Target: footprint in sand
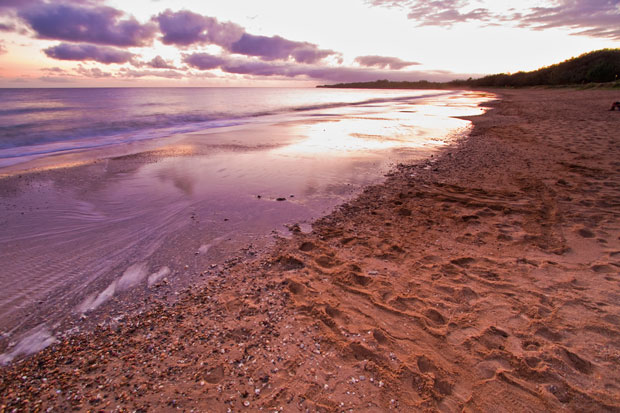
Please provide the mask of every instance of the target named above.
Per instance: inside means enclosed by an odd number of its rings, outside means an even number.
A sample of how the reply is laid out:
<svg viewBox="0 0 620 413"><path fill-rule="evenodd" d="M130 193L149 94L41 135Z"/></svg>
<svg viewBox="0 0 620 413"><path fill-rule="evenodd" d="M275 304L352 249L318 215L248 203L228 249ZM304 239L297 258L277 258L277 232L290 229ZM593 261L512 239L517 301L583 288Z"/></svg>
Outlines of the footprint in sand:
<svg viewBox="0 0 620 413"><path fill-rule="evenodd" d="M565 348L564 347L561 351L564 357L569 363L573 367L580 372L586 374L591 374L593 370L593 366L591 362L582 358L578 355L572 352Z"/></svg>
<svg viewBox="0 0 620 413"><path fill-rule="evenodd" d="M610 273L614 272L614 268L611 266L607 264L598 264L591 267L592 271L593 271L597 273Z"/></svg>
<svg viewBox="0 0 620 413"><path fill-rule="evenodd" d="M299 246L299 250L304 252L308 252L314 250L316 247L313 243L309 242L304 242Z"/></svg>
<svg viewBox="0 0 620 413"><path fill-rule="evenodd" d="M334 259L334 258L324 255L315 259L315 262L320 266L324 268L331 268L335 266L339 265L339 262Z"/></svg>
<svg viewBox="0 0 620 413"><path fill-rule="evenodd" d="M474 263L476 261L474 258L468 257L461 257L463 258L454 259L450 261L453 264L460 267L464 268L468 268L470 264Z"/></svg>
<svg viewBox="0 0 620 413"><path fill-rule="evenodd" d="M536 335L546 339L553 342L557 342L561 340L562 336L562 335L556 332L549 329L549 328L545 326L537 329L535 333Z"/></svg>
<svg viewBox="0 0 620 413"><path fill-rule="evenodd" d="M595 235L590 229L586 228L582 228L577 231L577 232L581 237L586 238L594 238L595 236Z"/></svg>
<svg viewBox="0 0 620 413"><path fill-rule="evenodd" d="M441 313L434 309L429 309L424 313L427 318L431 320L432 324L436 325L437 326L445 325L447 321L446 320L445 318Z"/></svg>
<svg viewBox="0 0 620 413"><path fill-rule="evenodd" d="M289 256L280 256L276 262L283 271L290 271L300 269L305 267L305 264L301 261L293 257Z"/></svg>
<svg viewBox="0 0 620 413"><path fill-rule="evenodd" d="M419 370L423 373L433 372L437 371L437 369L434 363L427 357L423 355L417 358L417 363Z"/></svg>
<svg viewBox="0 0 620 413"><path fill-rule="evenodd" d="M527 351L537 351L540 347L541 346L539 342L531 340L524 340L522 344L523 349Z"/></svg>
<svg viewBox="0 0 620 413"><path fill-rule="evenodd" d="M292 293L296 295L301 295L305 292L305 288L304 285L293 280L287 278L288 288L291 292Z"/></svg>
<svg viewBox="0 0 620 413"><path fill-rule="evenodd" d="M527 366L531 368L535 368L539 366L542 361L540 358L536 357L526 357L524 360Z"/></svg>

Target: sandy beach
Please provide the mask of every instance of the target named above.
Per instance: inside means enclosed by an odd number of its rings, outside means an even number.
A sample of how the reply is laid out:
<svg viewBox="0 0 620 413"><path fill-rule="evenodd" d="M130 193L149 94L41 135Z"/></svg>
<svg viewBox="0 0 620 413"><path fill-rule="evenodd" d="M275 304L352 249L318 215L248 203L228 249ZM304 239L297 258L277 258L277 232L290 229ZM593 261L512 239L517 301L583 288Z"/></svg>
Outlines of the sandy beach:
<svg viewBox="0 0 620 413"><path fill-rule="evenodd" d="M388 411L543 412L547 411L620 412L620 120L620 112L607 110L620 92L607 90L532 89L491 91L501 97L485 115L471 118L475 126L471 136L421 164L399 165L382 184L368 187L361 195L313 224L313 232L295 231L292 239L283 239L266 252L229 261L221 273L207 274L208 268L195 270L206 278L204 287L188 289L173 306L154 298L142 313L66 338L36 354L0 370L0 411L190 411L377 412ZM156 287L165 292L170 287L162 282Z"/></svg>

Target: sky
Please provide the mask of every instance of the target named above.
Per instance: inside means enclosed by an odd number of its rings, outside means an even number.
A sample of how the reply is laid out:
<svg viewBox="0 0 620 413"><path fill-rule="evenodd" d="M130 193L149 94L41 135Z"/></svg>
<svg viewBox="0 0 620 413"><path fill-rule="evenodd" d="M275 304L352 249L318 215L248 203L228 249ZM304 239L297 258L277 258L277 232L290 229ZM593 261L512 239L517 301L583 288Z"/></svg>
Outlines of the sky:
<svg viewBox="0 0 620 413"><path fill-rule="evenodd" d="M598 49L620 47L620 0L516 0L511 2L492 0L211 0L0 0L0 87L202 86L301 86L382 79L444 81L492 74L532 70Z"/></svg>

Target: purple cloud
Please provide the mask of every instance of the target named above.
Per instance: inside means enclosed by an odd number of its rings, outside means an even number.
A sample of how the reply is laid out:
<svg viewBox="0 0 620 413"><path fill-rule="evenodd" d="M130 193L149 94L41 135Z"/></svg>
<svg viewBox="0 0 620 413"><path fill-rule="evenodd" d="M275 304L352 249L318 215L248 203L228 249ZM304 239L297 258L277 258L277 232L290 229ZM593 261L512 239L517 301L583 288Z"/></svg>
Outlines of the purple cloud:
<svg viewBox="0 0 620 413"><path fill-rule="evenodd" d="M59 67L51 67L47 68L43 68L39 70L49 73L47 74L65 74L66 72L65 70Z"/></svg>
<svg viewBox="0 0 620 413"><path fill-rule="evenodd" d="M172 64L166 61L160 56L157 56L150 61L146 63L146 66L156 69L176 69L176 67Z"/></svg>
<svg viewBox="0 0 620 413"><path fill-rule="evenodd" d="M369 67L374 67L382 69L390 69L397 70L414 65L419 65L420 63L416 62L412 62L404 61L398 58L394 57L388 57L372 55L367 56L360 56L356 58L355 57L355 61L362 66Z"/></svg>
<svg viewBox="0 0 620 413"><path fill-rule="evenodd" d="M335 67L315 65L303 65L288 63L250 62L243 62L241 63L231 62L221 67L223 71L230 73L259 76L276 76L292 78L302 77L331 82L356 82L371 81L379 79L388 79L393 81L416 80L424 79L437 81L442 80L448 80L453 77L445 72L412 72L366 69L347 67Z"/></svg>
<svg viewBox="0 0 620 413"><path fill-rule="evenodd" d="M259 57L265 60L285 60L291 57L299 63L314 63L330 55L336 54L336 52L329 50L321 50L316 45L306 42L297 42L285 39L279 36L265 37L267 36L257 36L245 33L240 39L231 46L230 51L234 53Z"/></svg>
<svg viewBox="0 0 620 413"><path fill-rule="evenodd" d="M162 36L161 40L165 44L175 45L184 47L196 44L213 44L221 46L224 50L238 54L258 57L264 60L287 60L291 58L299 63L314 63L328 56L338 54L331 50L322 50L312 43L292 41L278 36L269 37L253 35L246 33L244 28L231 22L220 22L215 18L198 14L185 10L177 12L167 10L153 19L158 22Z"/></svg>
<svg viewBox="0 0 620 413"><path fill-rule="evenodd" d="M44 82L53 83L69 83L73 81L73 79L65 77L49 76L42 76L38 78L38 79Z"/></svg>
<svg viewBox="0 0 620 413"><path fill-rule="evenodd" d="M471 20L488 22L495 16L487 8L476 8L465 11L470 3L466 0L434 0L430 1L414 0L371 0L369 3L375 6L380 6L392 8L404 8L408 10L407 18L417 21L419 26L450 26L456 23L466 22Z"/></svg>
<svg viewBox="0 0 620 413"><path fill-rule="evenodd" d="M89 68L79 65L79 67L73 70L82 77L95 78L133 79L147 77L157 77L169 79L183 79L184 74L175 70L168 70L164 71L158 70L136 70L128 68L123 68L113 73L104 71L98 68ZM74 74L69 76L75 76Z"/></svg>
<svg viewBox="0 0 620 413"><path fill-rule="evenodd" d="M85 67L81 65L74 71L81 75L86 77L99 78L109 78L114 77L112 73L108 72L105 72L98 68L85 68Z"/></svg>
<svg viewBox="0 0 620 413"><path fill-rule="evenodd" d="M184 56L183 61L192 67L201 70L208 70L217 68L226 63L226 59L216 56L205 53L195 53L193 54Z"/></svg>
<svg viewBox="0 0 620 413"><path fill-rule="evenodd" d="M516 15L520 20L520 27L532 27L539 30L551 28L564 27L577 30L576 34L620 40L620 0L560 0L555 7L536 7L522 15Z"/></svg>
<svg viewBox="0 0 620 413"><path fill-rule="evenodd" d="M0 3L0 15L8 14L13 16L15 9L29 7L34 4L39 4L41 0L2 0Z"/></svg>
<svg viewBox="0 0 620 413"><path fill-rule="evenodd" d="M126 15L122 12L111 7L101 6L86 6L63 3L58 4L46 3L35 4L31 6L20 10L18 14L37 34L39 38L60 40L74 42L80 42L127 47L136 46L144 46L151 43L155 35L156 27L153 23L141 24L134 18Z"/></svg>
<svg viewBox="0 0 620 413"><path fill-rule="evenodd" d="M184 77L183 73L173 70L160 71L158 70L135 70L126 68L122 68L119 72L119 76L126 78L156 77L171 79L180 79Z"/></svg>
<svg viewBox="0 0 620 413"><path fill-rule="evenodd" d="M0 8L11 8L16 9L21 8L25 8L29 7L34 4L41 4L43 0L3 0L0 3ZM87 0L79 1L81 0L73 1L78 2L84 3L88 2ZM66 1L72 1L68 0Z"/></svg>
<svg viewBox="0 0 620 413"><path fill-rule="evenodd" d="M395 81L426 79L432 81L444 81L454 79L454 74L447 72L419 72L370 69L350 67L312 65L289 62L261 61L214 56L202 53L196 53L184 56L184 60L190 67L201 70L208 70L218 68L227 73L254 76L273 76L287 78L295 78L300 77L335 82L373 81L379 79L387 79Z"/></svg>
<svg viewBox="0 0 620 413"><path fill-rule="evenodd" d="M62 43L60 44L43 50L47 56L58 60L85 61L89 60L107 64L115 63L120 64L131 61L134 57L132 53L114 48L105 46L98 46L87 44L74 44Z"/></svg>
<svg viewBox="0 0 620 413"><path fill-rule="evenodd" d="M10 16L10 19L13 19L13 21L0 22L0 32L13 32L18 33L23 35L27 35L29 33L26 27L20 22L15 19L15 16ZM0 8L0 16L2 16L2 8Z"/></svg>
<svg viewBox="0 0 620 413"><path fill-rule="evenodd" d="M15 31L16 29L16 28L15 24L9 23L0 23L0 31L9 32Z"/></svg>
<svg viewBox="0 0 620 413"><path fill-rule="evenodd" d="M507 13L496 13L485 7L471 8L470 1L462 0L434 0L430 1L414 0L369 0L370 5L392 8L402 8L408 11L407 18L416 21L419 26L450 26L454 24L471 21L481 22L485 25L505 24L513 22L520 27L529 27L539 30L554 28L566 28L575 30L574 34L615 39L620 41L620 0L547 0L547 4L517 12L512 9Z"/></svg>
<svg viewBox="0 0 620 413"><path fill-rule="evenodd" d="M165 44L181 46L188 46L194 44L205 44L209 43L219 45L226 48L239 39L240 39L245 30L239 25L229 22L220 23L216 18L201 15L185 10L175 12L167 10L153 18L158 22L162 36L162 42Z"/></svg>
<svg viewBox="0 0 620 413"><path fill-rule="evenodd" d="M229 73L238 74L264 76L272 76L277 75L289 77L294 77L299 74L293 74L291 70L295 67L288 64L283 64L279 63L277 64L260 61L239 61L231 60L222 65L221 69L225 72Z"/></svg>
<svg viewBox="0 0 620 413"><path fill-rule="evenodd" d="M296 62L301 63L315 63L329 56L338 55L338 60L342 62L341 54L332 50L322 49L318 49L317 45L309 44L306 46L301 46L297 48L292 51L291 56Z"/></svg>

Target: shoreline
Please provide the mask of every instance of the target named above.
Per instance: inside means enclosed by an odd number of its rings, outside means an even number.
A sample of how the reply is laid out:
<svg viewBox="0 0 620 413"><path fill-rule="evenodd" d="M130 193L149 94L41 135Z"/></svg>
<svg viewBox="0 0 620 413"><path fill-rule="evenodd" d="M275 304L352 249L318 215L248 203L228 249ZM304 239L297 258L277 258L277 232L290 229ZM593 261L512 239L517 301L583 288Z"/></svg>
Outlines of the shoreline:
<svg viewBox="0 0 620 413"><path fill-rule="evenodd" d="M205 288L188 291L173 307L150 302L142 314L88 333L71 337L0 371L1 408L34 410L48 407L120 411L124 409L222 411L232 410L333 411L420 411L529 411L616 411L620 409L620 348L616 343L619 335L620 203L619 153L615 136L620 118L607 110L615 92L562 90L490 91L503 97L485 115L467 118L475 123L471 135L455 147L422 164L400 165L383 184L369 186L362 194L314 223L312 233L296 232L292 239L279 241L272 250L251 261L241 261L207 281Z"/></svg>
<svg viewBox="0 0 620 413"><path fill-rule="evenodd" d="M207 130L124 148L131 153L120 157L121 149L77 155L69 154L22 166L23 171L0 179L0 207L5 230L0 236L0 265L5 268L0 278L5 287L0 295L0 365L29 350L42 348L36 341L48 343L69 331L79 332L141 310L144 301L156 298L175 301L178 293L219 271L230 260L251 258L271 243L274 235L290 237L290 227L297 224L307 231L310 222L355 196L367 185L382 181L394 162L428 157L436 148L457 139L441 133L469 123L446 116L483 112L476 104L488 99L474 94L457 93L437 101L416 101L404 104L408 112L399 112L400 99L368 108L322 110L260 124ZM47 165L53 169L28 171L29 167ZM67 163L83 161L84 165L61 168ZM394 119L384 121L381 113ZM425 117L426 112L441 111Z"/></svg>

